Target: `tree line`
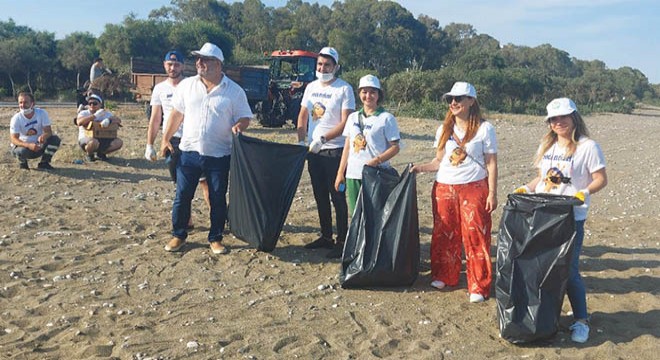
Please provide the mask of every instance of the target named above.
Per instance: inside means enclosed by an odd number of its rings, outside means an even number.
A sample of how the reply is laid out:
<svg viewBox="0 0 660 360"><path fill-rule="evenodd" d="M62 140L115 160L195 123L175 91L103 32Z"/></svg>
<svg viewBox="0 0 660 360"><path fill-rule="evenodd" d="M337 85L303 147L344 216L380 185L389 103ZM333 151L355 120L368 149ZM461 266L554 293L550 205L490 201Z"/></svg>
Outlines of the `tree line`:
<svg viewBox="0 0 660 360"><path fill-rule="evenodd" d="M264 54L277 49L301 49L315 51L327 45L334 46L339 51L343 77L355 86L360 76L371 72L383 80L389 106L402 113L418 116L438 116L441 95L457 80L469 81L477 87L481 104L490 111L541 114L549 98L571 96L586 112L596 110L631 112L637 102L659 103L660 86L651 84L642 72L629 66L611 70L600 60L580 60L548 44L532 47L504 44L468 24L452 23L442 27L437 20L425 15L416 18L401 5L393 1L355 0L336 2L330 7L294 0L289 0L284 7L267 7L259 0L248 0L231 4L214 0L172 0L170 5L152 10L146 20L129 13L120 24L107 24L99 37L87 32L74 32L57 41L53 33L34 30L11 20L0 22L0 97L12 96L22 89L32 91L39 98L70 99L86 79L93 59L98 56L122 79L114 96L123 100L130 97L127 87L132 56L159 62L166 50L175 49L188 53L209 40L222 48L229 64L264 64Z"/></svg>

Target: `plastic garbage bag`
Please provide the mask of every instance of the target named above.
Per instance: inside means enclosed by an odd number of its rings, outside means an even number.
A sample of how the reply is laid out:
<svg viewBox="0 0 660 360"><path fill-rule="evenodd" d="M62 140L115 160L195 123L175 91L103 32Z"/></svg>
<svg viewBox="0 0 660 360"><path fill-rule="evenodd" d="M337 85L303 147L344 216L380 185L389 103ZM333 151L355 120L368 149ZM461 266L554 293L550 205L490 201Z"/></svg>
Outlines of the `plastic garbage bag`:
<svg viewBox="0 0 660 360"><path fill-rule="evenodd" d="M363 171L362 186L348 232L343 253L340 280L342 287L411 286L419 273L419 256L420 252L418 214L416 192L416 175L409 172L410 164L399 178L394 169L384 169L366 166Z"/></svg>
<svg viewBox="0 0 660 360"><path fill-rule="evenodd" d="M574 255L574 241L576 230L573 207L583 203L573 197L544 194L510 194L502 215L497 243L496 290L496 297L499 325L501 337L513 343L524 343L553 337L558 330L559 319L568 279L570 264Z"/></svg>
<svg viewBox="0 0 660 360"><path fill-rule="evenodd" d="M294 197L304 166L307 148L297 145L283 144L270 142L243 135L234 135L231 158L228 218L231 232L238 238L242 239L261 251L270 252L275 248Z"/></svg>

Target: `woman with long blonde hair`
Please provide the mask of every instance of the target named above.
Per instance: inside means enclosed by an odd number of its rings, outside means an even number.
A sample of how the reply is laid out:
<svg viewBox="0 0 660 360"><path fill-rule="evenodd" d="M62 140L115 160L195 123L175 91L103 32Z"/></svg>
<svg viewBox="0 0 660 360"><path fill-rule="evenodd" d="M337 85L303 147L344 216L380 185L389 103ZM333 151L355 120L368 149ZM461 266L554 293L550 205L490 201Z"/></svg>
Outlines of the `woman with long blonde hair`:
<svg viewBox="0 0 660 360"><path fill-rule="evenodd" d="M604 157L599 145L588 137L588 130L573 101L567 98L559 98L551 101L547 106L547 115L545 119L549 130L543 138L535 158L535 163L539 170L539 175L530 182L514 191L516 193L547 193L574 196L583 201L583 205L575 207L574 213L576 222L575 255L570 267L567 291L575 322L571 327L571 337L574 342L583 343L588 340L589 332L585 287L579 271L579 257L584 237L584 226L590 203L590 195L599 191L607 185L607 177Z"/></svg>
<svg viewBox="0 0 660 360"><path fill-rule="evenodd" d="M475 303L482 302L489 297L492 278L492 268L490 260L491 230L492 221L491 214L497 207L497 144L494 126L483 119L474 86L465 82L456 82L450 91L443 96L449 106L443 125L439 127L436 136L436 156L430 163L412 166L412 172L437 172L432 192L432 202L434 222L431 246L431 254L432 286L438 289L458 284L462 261L461 256L461 242L464 246L467 261L466 270L469 295L469 301Z"/></svg>

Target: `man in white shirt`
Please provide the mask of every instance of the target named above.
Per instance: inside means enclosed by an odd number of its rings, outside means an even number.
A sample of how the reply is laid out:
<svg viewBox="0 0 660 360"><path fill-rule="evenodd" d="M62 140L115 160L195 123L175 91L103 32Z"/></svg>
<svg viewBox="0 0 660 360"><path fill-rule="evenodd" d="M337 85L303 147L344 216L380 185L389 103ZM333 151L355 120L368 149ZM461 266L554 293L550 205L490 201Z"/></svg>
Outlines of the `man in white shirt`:
<svg viewBox="0 0 660 360"><path fill-rule="evenodd" d="M232 136L246 129L253 115L249 106L244 90L222 72L224 57L222 50L212 43L205 43L200 50L191 52L196 58L197 75L182 80L177 87L173 96L172 109L163 136L161 147L161 156L174 149L170 140L183 123L181 141L179 147L181 154L177 168L176 197L173 204L172 219L173 227L172 238L165 247L165 251L177 251L182 248L188 235L187 227L190 216L190 207L199 179L203 173L206 177L209 189L211 227L207 236L213 254L224 254L229 251L221 242L227 214L226 195L228 184Z"/></svg>
<svg viewBox="0 0 660 360"><path fill-rule="evenodd" d="M150 161L155 161L157 157L156 151L153 146L160 126L162 121L164 133L172 108L172 102L175 90L177 86L184 78L184 56L178 51L174 50L169 52L164 56L163 66L167 75L167 79L155 85L153 90L150 103L151 109L151 113L147 136L147 142L145 152L145 158ZM170 140L173 151L168 150L165 156L171 178L176 184L176 168L179 160L180 154L179 146L182 133L182 125L176 131ZM209 199L208 186L204 177L202 177L199 183L203 191L206 202L209 205ZM192 229L192 220L187 226Z"/></svg>
<svg viewBox="0 0 660 360"><path fill-rule="evenodd" d="M333 250L326 257L333 258L341 257L348 226L348 212L345 194L335 190L334 183L339 167L346 138L342 135L348 116L355 110L355 99L353 90L350 84L337 77L339 55L333 47L324 47L319 53L317 60L316 75L318 79L309 84L304 92L297 124L298 142L303 145L307 133L309 143L308 169L317 206L321 231L321 236L316 240L304 246L309 249L324 248ZM331 201L335 208L337 235L336 243L332 238L333 232L332 226Z"/></svg>
<svg viewBox="0 0 660 360"><path fill-rule="evenodd" d="M42 109L34 107L34 98L31 93L21 92L18 97L19 112L14 115L10 121L10 135L12 154L19 160L21 169L28 170L28 159L32 159L42 157L38 165L38 169L45 170L54 170L50 163L53 155L58 149L61 142L60 138L52 134L51 122L46 111Z"/></svg>

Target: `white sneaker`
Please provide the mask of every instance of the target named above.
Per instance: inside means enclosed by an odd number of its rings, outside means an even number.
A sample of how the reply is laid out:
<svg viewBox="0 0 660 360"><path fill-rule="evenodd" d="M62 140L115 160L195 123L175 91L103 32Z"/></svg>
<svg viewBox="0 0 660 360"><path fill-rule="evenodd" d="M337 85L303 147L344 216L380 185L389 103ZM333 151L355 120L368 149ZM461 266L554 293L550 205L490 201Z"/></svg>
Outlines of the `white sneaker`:
<svg viewBox="0 0 660 360"><path fill-rule="evenodd" d="M442 289L446 287L446 285L443 281L437 280L433 280L430 285L435 288L438 289Z"/></svg>
<svg viewBox="0 0 660 360"><path fill-rule="evenodd" d="M483 295L474 293L475 294L470 294L470 295L469 299L470 303L480 303L485 301L485 299Z"/></svg>
<svg viewBox="0 0 660 360"><path fill-rule="evenodd" d="M573 342L584 343L588 340L589 336L589 328L588 324L580 321L576 321L570 328L571 332L571 338Z"/></svg>

